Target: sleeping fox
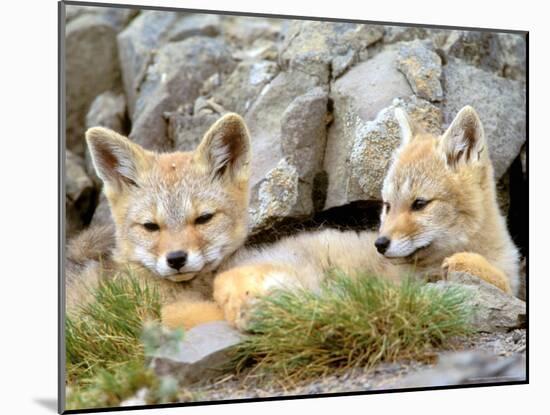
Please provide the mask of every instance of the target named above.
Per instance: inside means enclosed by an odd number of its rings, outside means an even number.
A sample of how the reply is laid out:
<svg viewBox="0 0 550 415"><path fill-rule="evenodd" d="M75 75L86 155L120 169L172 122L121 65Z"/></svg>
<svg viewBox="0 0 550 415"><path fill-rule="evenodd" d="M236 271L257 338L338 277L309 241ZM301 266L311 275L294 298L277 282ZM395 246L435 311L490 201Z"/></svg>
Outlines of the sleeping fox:
<svg viewBox="0 0 550 415"><path fill-rule="evenodd" d="M496 201L494 176L481 121L473 108L467 106L461 110L443 135L438 137L419 131L412 125L404 111L397 109L395 115L402 133L401 143L395 152L383 184L382 193L383 207L379 232L347 232L328 230L301 234L281 240L269 247L242 249L223 266L214 281L213 299L223 312L224 318L239 329L246 330L247 312L255 297L267 295L274 288L282 287L287 288L298 287L316 290L329 269L338 268L352 275L359 271L375 274L399 282L404 276L415 275L420 277L441 278L451 271L463 271L474 275L509 293L517 294L519 286L518 252L511 239ZM172 327L180 325L190 326L189 322L209 319L196 319L201 311L182 303L175 303L163 309L164 323Z"/></svg>
<svg viewBox="0 0 550 415"><path fill-rule="evenodd" d="M98 282L103 269L107 268L111 274L118 269L132 268L138 278L156 282L165 305L177 300L195 304L201 320L223 318L219 308L208 302L195 303L212 298L212 280L215 272L244 242L247 235L248 220L250 139L246 125L240 116L231 113L222 117L208 130L197 149L192 152L157 153L148 151L113 131L99 127L89 129L85 136L96 172L103 182L103 190L108 201L115 226L114 232L107 227L92 228L84 232L69 244L67 255L67 301L69 309L83 302L90 292L89 288ZM112 250L112 260L100 266L97 258L101 253ZM192 318L187 325L196 324Z"/></svg>
<svg viewBox="0 0 550 415"><path fill-rule="evenodd" d="M239 249L246 239L250 148L250 140L244 121L236 114L228 114L212 126L195 152L159 154L147 151L124 137L104 128L92 128L87 133L87 140L98 175L102 179L115 224L114 267L130 264L141 278L157 281L165 304L162 310L163 323L170 327L191 327L205 321L224 319L242 329L246 329L247 311L253 299L279 287L300 287L315 290L328 270L337 267L350 274L360 271L373 273L397 281L405 275L440 277L451 271L465 271L478 276L505 291L517 294L519 283L517 250L511 240L496 202L494 177L481 122L472 107L464 107L441 138L417 130L402 110L397 109L395 114L402 132L402 143L396 151L382 188L383 207L379 232L344 232L329 230L300 234L263 248ZM77 259L86 245L98 247L111 241L105 232L91 229L70 245L69 256L76 265L68 273L68 300L70 305L82 301L82 283L96 283L99 274L97 266L85 266Z"/></svg>

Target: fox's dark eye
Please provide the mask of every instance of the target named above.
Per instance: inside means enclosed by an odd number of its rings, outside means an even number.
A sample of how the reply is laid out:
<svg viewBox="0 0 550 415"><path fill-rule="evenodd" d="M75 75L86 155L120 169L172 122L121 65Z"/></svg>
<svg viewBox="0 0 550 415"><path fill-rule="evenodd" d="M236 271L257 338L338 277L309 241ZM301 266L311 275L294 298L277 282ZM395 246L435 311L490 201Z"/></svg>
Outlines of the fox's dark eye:
<svg viewBox="0 0 550 415"><path fill-rule="evenodd" d="M143 224L143 226L146 230L151 232L158 231L160 228L158 224L151 222L147 222Z"/></svg>
<svg viewBox="0 0 550 415"><path fill-rule="evenodd" d="M386 213L389 213L391 205L390 207L390 204L388 202L384 202L383 206L384 206Z"/></svg>
<svg viewBox="0 0 550 415"><path fill-rule="evenodd" d="M430 203L430 201L426 199L420 198L416 199L415 199L411 206L411 210L416 211L422 210L425 207Z"/></svg>
<svg viewBox="0 0 550 415"><path fill-rule="evenodd" d="M200 225L200 224L204 224L208 222L213 218L214 214L212 213L206 213L201 215L195 219L195 224Z"/></svg>

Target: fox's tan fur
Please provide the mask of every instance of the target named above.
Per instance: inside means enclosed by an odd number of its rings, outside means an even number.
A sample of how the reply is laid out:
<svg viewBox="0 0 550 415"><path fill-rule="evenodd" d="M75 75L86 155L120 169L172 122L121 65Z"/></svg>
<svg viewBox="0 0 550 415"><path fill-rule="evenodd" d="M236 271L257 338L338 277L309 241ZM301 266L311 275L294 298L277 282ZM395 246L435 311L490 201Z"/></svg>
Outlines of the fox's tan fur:
<svg viewBox="0 0 550 415"><path fill-rule="evenodd" d="M278 287L302 287L316 291L328 270L338 268L351 275L366 271L398 282L407 275L442 279L451 271L465 271L484 279L505 291L517 294L519 283L517 250L512 242L497 206L493 172L481 123L473 108L465 106L442 137L435 137L415 130L402 110L395 111L402 130L402 144L396 151L382 189L384 204L379 232L345 232L330 230L299 234L262 248L240 249L246 236L248 189L249 136L243 121L232 113L213 126L195 152L158 154L147 151L109 130L97 128L88 131L87 138L96 169L104 182L116 230L114 239L107 228L89 230L68 246L68 304L79 304L84 296L83 283L97 283L99 272L97 257L116 240L111 261L106 257L107 268L131 267L139 278L156 281L165 304L162 310L162 322L169 327L191 327L206 321L225 319L242 330L246 328L247 312L254 299ZM169 251L208 252L211 246L218 246L213 262L195 260L201 267L183 273L171 271L163 261ZM198 225L192 222L205 211L214 211L223 222ZM375 243L381 236L391 240L383 256L378 252ZM161 225L159 230L152 233L144 230L142 225L152 221ZM412 205L419 198L427 202L421 209L413 209ZM94 261L87 260L91 251Z"/></svg>
<svg viewBox="0 0 550 415"><path fill-rule="evenodd" d="M329 230L303 234L285 239L263 249L244 249L224 265L214 282L214 298L228 321L243 330L246 326L246 312L255 297L268 294L273 287L301 287L316 290L328 270L338 268L352 275L361 272L371 273L398 281L406 275L443 279L451 271L463 271L478 276L505 291L516 294L519 286L518 265L518 253L507 231L504 219L500 213L496 202L494 177L482 126L477 114L471 107L464 107L442 137L436 137L416 130L403 111L397 109L396 116L402 131L402 144L396 151L382 189L384 204L379 232L344 232ZM178 317L170 319L171 326L198 322L199 309L183 304L175 304L163 314ZM391 240L384 255L380 254L375 246L375 241L382 236ZM418 207L417 198L427 202L421 208L413 208L413 203Z"/></svg>
<svg viewBox="0 0 550 415"><path fill-rule="evenodd" d="M98 283L101 275L116 275L116 271L131 268L137 278L156 283L165 304L177 301L194 304L199 315L208 320L222 318L220 308L203 300L212 299L212 281L216 270L243 244L247 234L248 189L250 148L249 134L243 120L237 114L227 114L215 123L205 135L199 147L192 152L155 153L148 151L113 131L99 127L92 128L85 134L95 168L104 185L104 189L115 225L114 231L110 227L91 228L69 243L67 253L67 300L69 309L85 301L90 287ZM183 252L187 258L181 268L175 269L169 263L169 254ZM198 220L211 215L204 224ZM169 315L164 321L170 326L171 319ZM151 230L146 227L159 226ZM189 324L196 324L192 318Z"/></svg>

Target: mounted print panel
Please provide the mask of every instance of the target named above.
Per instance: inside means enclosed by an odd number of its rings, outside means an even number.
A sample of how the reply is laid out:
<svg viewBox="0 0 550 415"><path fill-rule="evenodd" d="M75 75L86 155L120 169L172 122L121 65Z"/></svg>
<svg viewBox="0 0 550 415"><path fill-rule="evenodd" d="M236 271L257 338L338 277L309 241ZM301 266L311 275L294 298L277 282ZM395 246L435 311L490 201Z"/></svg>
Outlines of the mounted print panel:
<svg viewBox="0 0 550 415"><path fill-rule="evenodd" d="M62 241L60 376L60 411L65 413L118 408L133 409L279 397L297 398L408 390L526 383L528 214L526 32L338 20L328 18L280 16L83 3L60 2L61 137L64 210Z"/></svg>

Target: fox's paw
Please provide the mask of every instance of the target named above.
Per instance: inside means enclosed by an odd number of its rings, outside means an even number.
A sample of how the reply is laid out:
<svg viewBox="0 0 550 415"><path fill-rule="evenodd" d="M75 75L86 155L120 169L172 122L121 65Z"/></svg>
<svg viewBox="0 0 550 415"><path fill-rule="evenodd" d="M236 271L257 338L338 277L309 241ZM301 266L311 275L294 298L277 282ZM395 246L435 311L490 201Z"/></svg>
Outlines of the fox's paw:
<svg viewBox="0 0 550 415"><path fill-rule="evenodd" d="M451 272L463 272L477 277L497 287L507 293L512 293L508 279L504 273L487 261L487 259L480 254L468 252L461 252L448 257L444 260L441 268L443 279L447 279L448 274Z"/></svg>
<svg viewBox="0 0 550 415"><path fill-rule="evenodd" d="M223 312L216 302L208 301L200 301L194 302L182 301L166 305L161 308L161 321L164 326L173 329L182 327L188 329L203 323L220 320L224 320Z"/></svg>
<svg viewBox="0 0 550 415"><path fill-rule="evenodd" d="M246 330L250 315L250 310L258 298L265 295L273 288L285 286L292 282L292 274L283 267L266 264L237 267L224 272L216 276L214 283L214 299L222 308L226 320L240 330Z"/></svg>

